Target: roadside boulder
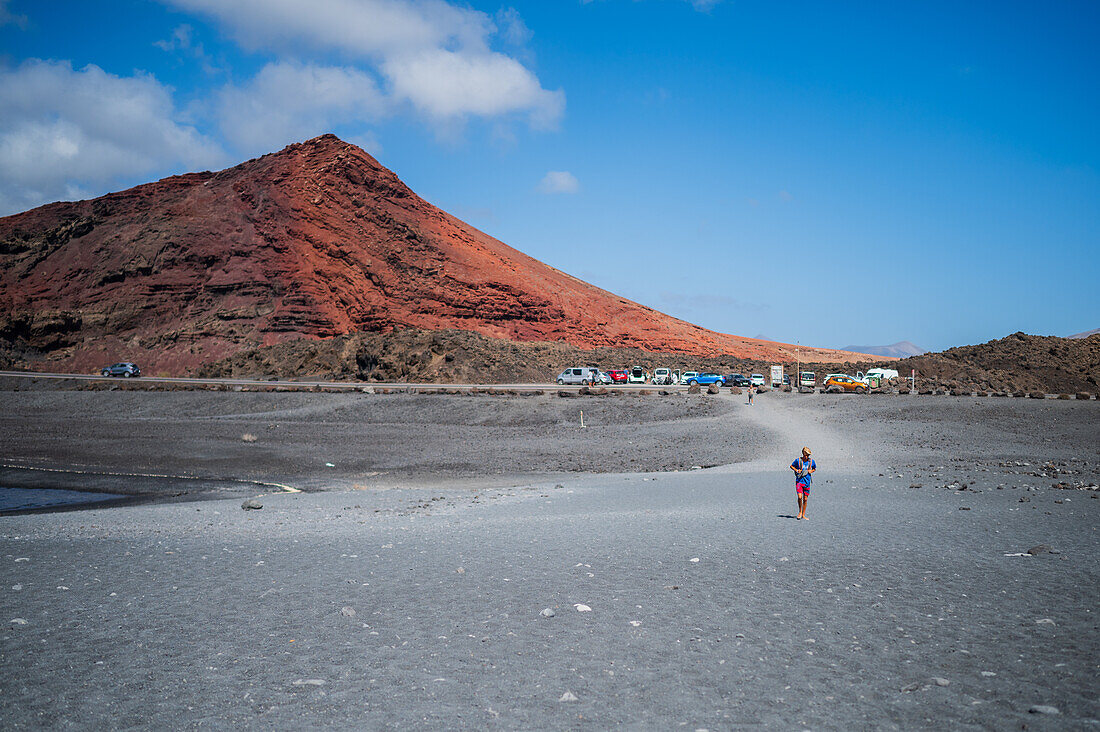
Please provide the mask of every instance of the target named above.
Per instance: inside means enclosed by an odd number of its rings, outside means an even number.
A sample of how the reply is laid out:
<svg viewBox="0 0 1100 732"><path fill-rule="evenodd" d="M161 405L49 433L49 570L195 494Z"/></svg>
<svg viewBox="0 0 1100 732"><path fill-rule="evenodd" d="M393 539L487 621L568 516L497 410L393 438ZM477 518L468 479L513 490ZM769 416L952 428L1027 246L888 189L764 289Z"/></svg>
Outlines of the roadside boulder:
<svg viewBox="0 0 1100 732"><path fill-rule="evenodd" d="M720 393L720 389L719 384L716 382L710 384L707 389L707 393L712 395Z"/></svg>
<svg viewBox="0 0 1100 732"><path fill-rule="evenodd" d="M1091 400L1091 395L1086 392L1079 392L1075 395L1077 400Z"/></svg>
<svg viewBox="0 0 1100 732"><path fill-rule="evenodd" d="M263 508L263 504L258 500L253 498L249 498L242 502L241 507L244 510L259 510Z"/></svg>
<svg viewBox="0 0 1100 732"><path fill-rule="evenodd" d="M1044 392L1031 392L1028 396L1033 399L1045 399L1046 396Z"/></svg>
<svg viewBox="0 0 1100 732"><path fill-rule="evenodd" d="M701 390L700 386L696 383L692 383L688 388L687 392L690 394L700 394Z"/></svg>
<svg viewBox="0 0 1100 732"><path fill-rule="evenodd" d="M740 387L736 386L731 386L730 389L730 393L735 395L739 395L743 393Z"/></svg>
<svg viewBox="0 0 1100 732"><path fill-rule="evenodd" d="M558 390L558 396L562 398L574 398L578 396L577 392L565 390Z"/></svg>

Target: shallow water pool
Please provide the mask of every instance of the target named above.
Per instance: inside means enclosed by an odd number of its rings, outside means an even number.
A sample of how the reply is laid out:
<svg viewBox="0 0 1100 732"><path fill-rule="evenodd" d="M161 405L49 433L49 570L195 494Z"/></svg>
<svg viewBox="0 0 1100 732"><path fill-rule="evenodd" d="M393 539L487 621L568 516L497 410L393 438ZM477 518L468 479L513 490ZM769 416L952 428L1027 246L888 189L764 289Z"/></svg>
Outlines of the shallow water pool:
<svg viewBox="0 0 1100 732"><path fill-rule="evenodd" d="M126 497L114 494L58 489L26 488L13 488L0 486L0 512L6 512L58 508L68 508L119 500Z"/></svg>

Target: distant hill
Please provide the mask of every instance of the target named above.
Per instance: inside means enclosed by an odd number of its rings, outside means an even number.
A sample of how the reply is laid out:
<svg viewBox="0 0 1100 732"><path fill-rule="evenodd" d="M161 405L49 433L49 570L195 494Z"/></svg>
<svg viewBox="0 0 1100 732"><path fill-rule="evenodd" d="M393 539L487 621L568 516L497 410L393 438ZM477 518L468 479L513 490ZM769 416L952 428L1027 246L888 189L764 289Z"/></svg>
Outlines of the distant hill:
<svg viewBox="0 0 1100 732"><path fill-rule="evenodd" d="M388 333L398 328L468 331L509 342L564 342L580 349L631 347L647 351L789 362L799 357L824 361L870 361L868 356L770 342L710 331L607 292L529 257L429 204L366 152L329 134L224 170L175 176L88 201L51 204L0 220L0 353L41 352L45 359L34 367L88 371L118 360L136 360L148 375L184 373L245 351L303 339L312 342L355 333Z"/></svg>
<svg viewBox="0 0 1100 732"><path fill-rule="evenodd" d="M1087 338L1093 335L1100 333L1100 328L1099 328L1068 336L1068 338L1073 339L1078 339Z"/></svg>
<svg viewBox="0 0 1100 732"><path fill-rule="evenodd" d="M1004 338L977 345L955 347L939 353L929 353L895 362L892 366L904 374L915 369L919 379L935 380L941 383L971 385L983 391L1014 392L1041 390L1050 393L1070 393L1081 391L1095 394L1100 388L1100 336L1077 339L1030 335L1018 332Z"/></svg>
<svg viewBox="0 0 1100 732"><path fill-rule="evenodd" d="M902 341L891 345L879 346L847 346L840 350L890 357L905 358L922 354L927 353L927 350L919 347L908 341Z"/></svg>

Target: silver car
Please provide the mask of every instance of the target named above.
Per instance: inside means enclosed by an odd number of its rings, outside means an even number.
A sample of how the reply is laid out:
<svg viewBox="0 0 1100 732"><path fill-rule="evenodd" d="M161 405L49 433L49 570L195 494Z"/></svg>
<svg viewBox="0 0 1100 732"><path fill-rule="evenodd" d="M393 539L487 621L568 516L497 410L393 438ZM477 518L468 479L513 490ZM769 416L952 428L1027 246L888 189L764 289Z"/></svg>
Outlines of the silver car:
<svg viewBox="0 0 1100 732"><path fill-rule="evenodd" d="M566 369L557 377L556 382L559 385L573 384L576 385L589 385L597 383L600 378L598 369L589 367L572 367Z"/></svg>

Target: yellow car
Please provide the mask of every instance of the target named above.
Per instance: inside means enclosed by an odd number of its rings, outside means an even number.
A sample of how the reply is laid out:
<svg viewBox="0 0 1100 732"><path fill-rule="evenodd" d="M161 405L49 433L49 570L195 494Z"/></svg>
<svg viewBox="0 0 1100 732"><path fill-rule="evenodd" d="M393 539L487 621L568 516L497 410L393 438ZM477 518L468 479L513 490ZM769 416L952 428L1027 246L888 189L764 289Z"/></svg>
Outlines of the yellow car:
<svg viewBox="0 0 1100 732"><path fill-rule="evenodd" d="M850 391L861 394L867 392L867 385L861 381L846 375L831 375L824 383L823 387L827 390L831 387L838 387L846 391Z"/></svg>

